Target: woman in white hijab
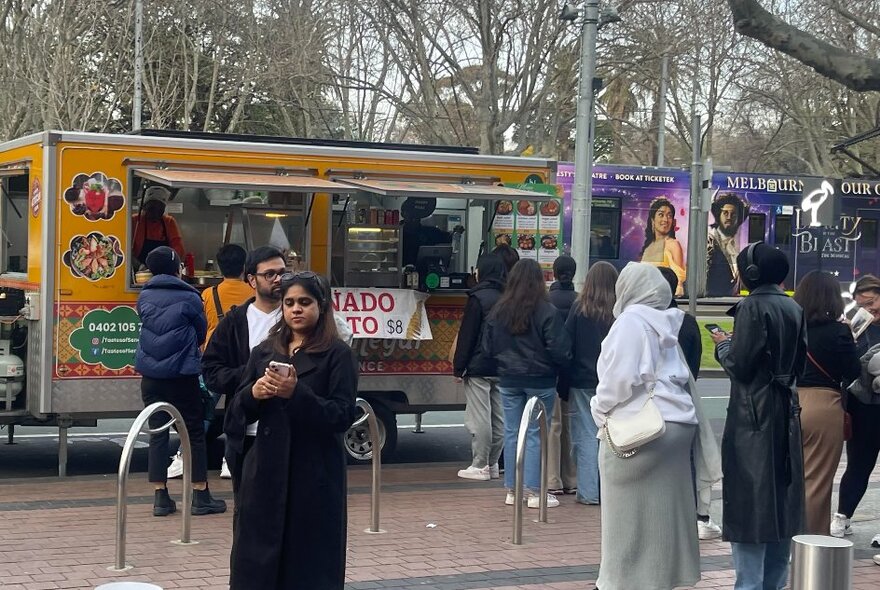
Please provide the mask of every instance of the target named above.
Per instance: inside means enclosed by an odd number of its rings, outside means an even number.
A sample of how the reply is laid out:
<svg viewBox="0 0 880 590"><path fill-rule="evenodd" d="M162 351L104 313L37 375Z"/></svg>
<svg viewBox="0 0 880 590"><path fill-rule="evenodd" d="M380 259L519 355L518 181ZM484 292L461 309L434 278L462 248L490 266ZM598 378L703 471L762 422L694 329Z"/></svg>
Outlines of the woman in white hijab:
<svg viewBox="0 0 880 590"><path fill-rule="evenodd" d="M699 441L695 447L698 481L721 476L716 443L708 426L698 438L698 423L702 423L702 412L690 394L692 379L678 344L678 333L685 315L681 310L668 308L672 296L669 285L655 265L632 262L623 269L616 284L615 322L603 343L597 367L599 383L591 404L593 417L599 429L599 464L601 488L602 555L597 585L600 590L666 590L695 584L700 578L699 545L696 523L696 507L690 459L690 453L695 440ZM667 427L659 438L643 445L631 456L611 447L604 428L609 415L619 421L635 416L645 405L652 391L654 403ZM714 448L715 465L708 476L702 442Z"/></svg>

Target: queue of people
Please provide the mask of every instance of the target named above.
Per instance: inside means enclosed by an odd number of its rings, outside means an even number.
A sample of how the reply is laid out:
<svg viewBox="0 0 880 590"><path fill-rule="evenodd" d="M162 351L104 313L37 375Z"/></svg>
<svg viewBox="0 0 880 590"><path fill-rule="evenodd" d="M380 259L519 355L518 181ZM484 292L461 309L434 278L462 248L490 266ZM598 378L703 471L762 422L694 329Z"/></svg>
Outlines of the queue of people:
<svg viewBox="0 0 880 590"><path fill-rule="evenodd" d="M597 586L602 590L633 588L667 589L694 584L699 578L699 540L722 537L732 545L738 590L786 587L792 536L802 533L842 536L851 534L850 520L865 492L880 451L877 409L880 404L880 280L869 275L856 283L854 297L876 320L855 340L843 314L844 304L836 278L826 272L809 272L798 285L793 299L780 287L790 271L786 255L769 245L755 242L736 256L738 276L750 294L730 310L734 332L714 331L715 356L731 381L730 403L720 450L704 413L694 383L699 375L702 346L696 319L676 309L673 295L679 288L677 274L648 263L631 263L619 275L612 265L598 261L588 271L582 293L564 299L569 312L552 314L549 302L561 287L546 294L535 263L517 261L493 292L494 308L481 307L480 321L466 327L472 344L474 331L482 331L483 348L458 349L455 375L468 383L468 352L496 361L497 395L503 408L506 503L514 502L512 491L516 436L526 399L539 396L553 422L561 418L554 410L563 394L568 400L572 455L576 465L576 502L601 505L603 554ZM636 450L623 450L612 442L608 420L643 419L648 408L660 415L663 427ZM539 507L537 425L530 426L524 467L528 506ZM845 439L848 460L836 513L832 516L831 491ZM709 518L712 485L723 479L723 529ZM494 465L475 455L474 468L492 478ZM559 474L563 464L555 461L549 472ZM468 422L473 433L482 426ZM551 495L547 506L559 505ZM880 548L880 534L872 542Z"/></svg>
<svg viewBox="0 0 880 590"><path fill-rule="evenodd" d="M541 267L533 260L509 260L501 250L480 258L452 359L455 377L463 380L467 394L466 426L472 435L472 462L458 476L482 481L503 477L508 505L513 504L517 437L527 400L538 397L559 437L558 489L575 494L577 503L601 506L602 555L597 585L601 590L668 589L695 584L700 579L699 540L721 536L732 545L737 590L785 588L792 536L802 532L846 536L880 452L877 424L880 390L880 279L867 275L855 285L855 300L876 319L856 340L843 318L843 302L835 279L826 272L807 273L792 299L780 288L790 268L783 252L758 242L742 250L736 260L739 277L750 294L731 309L733 332L714 331L715 355L731 382L730 402L720 451L696 389L702 351L696 321L674 305L678 276L648 263L630 263L620 272L604 261L590 267L581 294L573 291L574 261L562 256L554 267L556 287L547 292ZM226 397L226 454L234 495L230 588L343 588L346 539L346 463L341 437L356 417L357 363L334 317L328 282L310 271L288 272L282 251L266 246L247 253L229 247L217 254L229 285L203 296L180 279L181 256L171 248L158 245L145 258L152 275L137 301L143 325L136 356L144 403L168 402L181 412L193 445L193 514L216 514L227 508L209 492L201 375L208 390ZM167 490L168 431L150 435L149 477L155 488L153 515L162 517L177 510ZM528 427L525 466L526 504L532 509L540 506L538 425L533 420ZM848 460L836 513L831 516L831 489L844 442ZM712 485L723 479L723 530L708 518ZM564 454L575 464L569 473L561 467ZM154 428L168 420L160 414L150 418ZM236 280L250 288L246 301ZM547 507L560 505L552 493Z"/></svg>

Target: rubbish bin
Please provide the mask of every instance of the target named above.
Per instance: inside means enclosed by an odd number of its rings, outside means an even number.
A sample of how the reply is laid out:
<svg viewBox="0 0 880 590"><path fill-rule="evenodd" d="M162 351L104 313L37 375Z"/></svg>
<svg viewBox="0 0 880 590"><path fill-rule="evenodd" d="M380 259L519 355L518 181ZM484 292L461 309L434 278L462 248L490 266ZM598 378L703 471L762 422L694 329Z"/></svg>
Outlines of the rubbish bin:
<svg viewBox="0 0 880 590"><path fill-rule="evenodd" d="M124 581L120 582L114 582L103 584L95 588L95 590L164 590L159 586L154 584L141 582L129 581Z"/></svg>
<svg viewBox="0 0 880 590"><path fill-rule="evenodd" d="M843 539L828 536L812 535L799 535L792 538L791 590L852 590L853 543Z"/></svg>

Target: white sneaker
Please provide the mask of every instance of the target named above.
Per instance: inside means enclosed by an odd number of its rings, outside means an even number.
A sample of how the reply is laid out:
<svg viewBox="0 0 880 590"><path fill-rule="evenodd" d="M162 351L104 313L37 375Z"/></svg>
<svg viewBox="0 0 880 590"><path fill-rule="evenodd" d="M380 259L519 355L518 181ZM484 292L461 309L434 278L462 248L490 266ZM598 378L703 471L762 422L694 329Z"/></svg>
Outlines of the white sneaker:
<svg viewBox="0 0 880 590"><path fill-rule="evenodd" d="M499 465L500 464L496 463L495 464L490 466L489 468L490 478L493 479L499 479L500 477L500 470Z"/></svg>
<svg viewBox="0 0 880 590"><path fill-rule="evenodd" d="M871 547L876 548L880 548L880 534L876 534L872 539L871 543Z"/></svg>
<svg viewBox="0 0 880 590"><path fill-rule="evenodd" d="M171 479L176 478L182 477L183 471L183 464L182 455L179 450L176 455L172 459L172 461L168 468L167 473L167 478Z"/></svg>
<svg viewBox="0 0 880 590"><path fill-rule="evenodd" d="M508 491L506 495L505 504L510 506L514 505L515 501L515 496L513 492Z"/></svg>
<svg viewBox="0 0 880 590"><path fill-rule="evenodd" d="M722 534L721 528L711 520L705 521L697 520L698 535L700 540L710 540L719 538Z"/></svg>
<svg viewBox="0 0 880 590"><path fill-rule="evenodd" d="M223 457L222 462L220 474L220 479L231 479L232 477L225 457Z"/></svg>
<svg viewBox="0 0 880 590"><path fill-rule="evenodd" d="M488 481L490 478L490 468L487 466L481 468L473 466L469 466L468 468L458 471L458 477L466 479Z"/></svg>
<svg viewBox="0 0 880 590"><path fill-rule="evenodd" d="M537 495L529 495L527 502L528 508L532 508L537 509L540 507L540 497ZM547 493L547 507L550 508L559 506L559 502L555 495Z"/></svg>
<svg viewBox="0 0 880 590"><path fill-rule="evenodd" d="M839 513L834 513L830 526L830 536L841 538L847 535L852 535L853 533L851 526L851 520L844 515Z"/></svg>
<svg viewBox="0 0 880 590"><path fill-rule="evenodd" d="M880 566L880 554L878 554L873 556L873 561L876 565Z"/></svg>

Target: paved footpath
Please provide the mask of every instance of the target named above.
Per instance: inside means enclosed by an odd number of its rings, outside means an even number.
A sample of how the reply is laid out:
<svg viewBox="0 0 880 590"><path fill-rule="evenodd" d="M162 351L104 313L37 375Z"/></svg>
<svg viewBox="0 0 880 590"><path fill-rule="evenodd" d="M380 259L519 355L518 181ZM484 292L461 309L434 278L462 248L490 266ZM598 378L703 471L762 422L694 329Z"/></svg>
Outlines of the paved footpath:
<svg viewBox="0 0 880 590"><path fill-rule="evenodd" d="M503 504L504 494L498 482L470 482L454 477L459 465L395 465L384 468L381 524L384 534L366 535L370 515L369 468L353 467L350 472L347 590L390 589L458 590L477 589L510 590L592 590L600 559L599 508L575 504L572 496L561 497L562 506L549 510L549 524L536 523L537 510L525 510L523 546L510 544L513 510ZM198 544L183 547L169 542L180 537L180 514L165 518L151 517L152 492L141 473L130 480L127 560L134 568L121 574L106 569L115 562L115 476L5 480L0 483L0 587L4 590L33 590L57 588L92 588L111 581L148 581L165 588L227 589L228 557L231 540L231 513L192 518L192 537ZM880 589L880 568L871 561L870 537L879 531L880 472L878 468L856 520L854 590ZM729 544L714 541L701 543L703 577L697 588L733 588ZM231 502L230 484L211 474L213 493ZM171 483L172 494L179 500L180 480Z"/></svg>

